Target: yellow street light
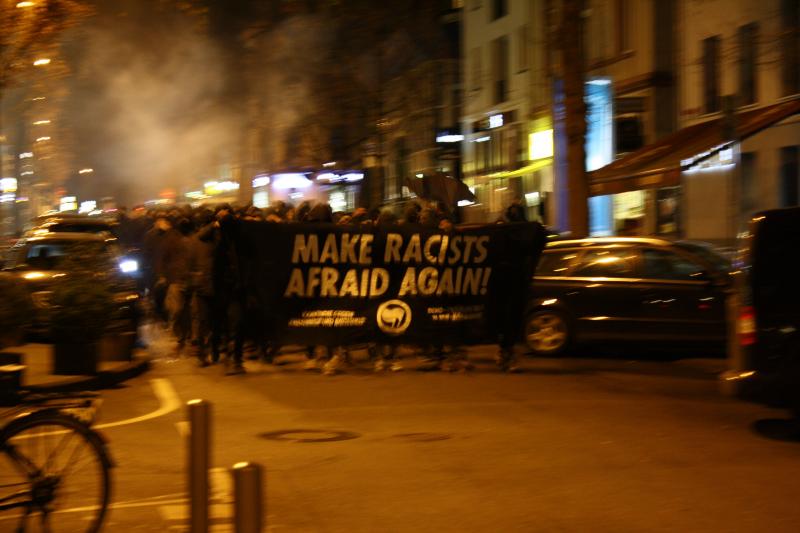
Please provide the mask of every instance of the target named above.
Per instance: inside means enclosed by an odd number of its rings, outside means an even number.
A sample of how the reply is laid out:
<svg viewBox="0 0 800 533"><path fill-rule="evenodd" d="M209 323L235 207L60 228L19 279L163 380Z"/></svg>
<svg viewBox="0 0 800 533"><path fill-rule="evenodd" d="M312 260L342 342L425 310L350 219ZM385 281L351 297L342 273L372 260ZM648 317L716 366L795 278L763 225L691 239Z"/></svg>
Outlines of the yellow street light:
<svg viewBox="0 0 800 533"><path fill-rule="evenodd" d="M17 8L25 8L32 7L36 4L35 3L30 1L21 1L23 2L18 2L16 5Z"/></svg>
<svg viewBox="0 0 800 533"><path fill-rule="evenodd" d="M51 60L52 59L46 58L42 58L34 61L33 65L36 66L42 66L50 64Z"/></svg>

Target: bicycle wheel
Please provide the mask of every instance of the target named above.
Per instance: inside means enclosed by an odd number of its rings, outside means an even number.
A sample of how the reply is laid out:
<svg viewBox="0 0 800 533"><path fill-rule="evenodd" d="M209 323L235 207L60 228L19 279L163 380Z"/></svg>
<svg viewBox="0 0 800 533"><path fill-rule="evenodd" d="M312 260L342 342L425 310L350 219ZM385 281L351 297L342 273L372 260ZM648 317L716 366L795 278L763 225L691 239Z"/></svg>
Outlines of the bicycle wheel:
<svg viewBox="0 0 800 533"><path fill-rule="evenodd" d="M82 422L57 411L41 411L13 421L0 432L0 446L5 452L0 458L0 485L4 493L26 491L24 498L28 505L0 515L0 530L8 531L15 527L17 532L68 533L94 533L100 530L110 498L110 473L111 463L100 436Z"/></svg>

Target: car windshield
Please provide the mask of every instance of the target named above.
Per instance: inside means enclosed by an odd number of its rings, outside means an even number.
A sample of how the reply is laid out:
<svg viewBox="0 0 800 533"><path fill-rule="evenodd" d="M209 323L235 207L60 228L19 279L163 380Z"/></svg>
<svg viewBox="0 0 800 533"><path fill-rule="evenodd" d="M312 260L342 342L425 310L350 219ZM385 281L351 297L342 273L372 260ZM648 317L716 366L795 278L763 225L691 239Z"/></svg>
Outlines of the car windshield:
<svg viewBox="0 0 800 533"><path fill-rule="evenodd" d="M28 243L17 251L16 262L18 266L38 270L58 270L64 267L70 257L78 253L97 261L98 266L109 259L109 251L104 242L60 241L34 241Z"/></svg>

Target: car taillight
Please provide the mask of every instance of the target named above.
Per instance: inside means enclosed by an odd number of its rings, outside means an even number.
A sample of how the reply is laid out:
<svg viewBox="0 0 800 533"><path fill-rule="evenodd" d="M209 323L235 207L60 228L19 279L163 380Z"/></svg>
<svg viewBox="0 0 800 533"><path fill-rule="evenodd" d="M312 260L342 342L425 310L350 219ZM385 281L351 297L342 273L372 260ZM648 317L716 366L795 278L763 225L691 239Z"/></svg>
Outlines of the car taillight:
<svg viewBox="0 0 800 533"><path fill-rule="evenodd" d="M750 306L744 306L740 312L738 329L740 344L743 346L753 345L756 341L756 328L754 307Z"/></svg>

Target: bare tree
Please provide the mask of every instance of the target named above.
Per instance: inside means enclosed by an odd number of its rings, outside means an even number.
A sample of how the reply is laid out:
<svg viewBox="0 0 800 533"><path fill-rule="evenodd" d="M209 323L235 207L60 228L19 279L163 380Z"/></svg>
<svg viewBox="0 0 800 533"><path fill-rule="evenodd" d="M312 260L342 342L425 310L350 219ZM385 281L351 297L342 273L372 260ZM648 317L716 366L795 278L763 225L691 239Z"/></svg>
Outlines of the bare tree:
<svg viewBox="0 0 800 533"><path fill-rule="evenodd" d="M563 0L561 24L558 41L562 56L561 64L564 82L565 106L566 113L565 120L567 139L567 175L569 224L572 235L576 237L588 236L588 186L585 168L586 106L584 99L585 75L584 25L583 14L586 0Z"/></svg>

